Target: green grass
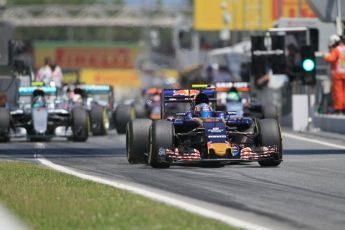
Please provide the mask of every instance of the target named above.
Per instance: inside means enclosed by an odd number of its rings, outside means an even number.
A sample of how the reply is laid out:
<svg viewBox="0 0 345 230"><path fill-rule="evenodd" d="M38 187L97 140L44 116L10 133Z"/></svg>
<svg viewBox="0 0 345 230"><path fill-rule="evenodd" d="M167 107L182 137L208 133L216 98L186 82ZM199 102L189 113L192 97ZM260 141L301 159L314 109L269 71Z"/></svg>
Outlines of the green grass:
<svg viewBox="0 0 345 230"><path fill-rule="evenodd" d="M42 166L33 164L5 161L0 161L0 199L10 210L16 214L30 227L34 229L138 229L199 229L211 230L214 229L234 229L217 221L198 216L127 192L104 185L84 180L48 169Z"/></svg>

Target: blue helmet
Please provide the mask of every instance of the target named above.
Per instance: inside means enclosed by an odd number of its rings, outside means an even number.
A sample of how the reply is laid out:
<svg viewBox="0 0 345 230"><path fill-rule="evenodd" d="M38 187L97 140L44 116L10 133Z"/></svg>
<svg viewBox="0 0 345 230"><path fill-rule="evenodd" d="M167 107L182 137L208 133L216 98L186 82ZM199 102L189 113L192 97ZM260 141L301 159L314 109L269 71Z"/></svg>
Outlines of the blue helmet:
<svg viewBox="0 0 345 230"><path fill-rule="evenodd" d="M197 115L201 118L207 118L212 117L212 110L211 106L205 103L202 103L195 106L195 111Z"/></svg>
<svg viewBox="0 0 345 230"><path fill-rule="evenodd" d="M229 102L240 102L241 100L238 90L234 87L232 87L229 91L227 95L226 100Z"/></svg>

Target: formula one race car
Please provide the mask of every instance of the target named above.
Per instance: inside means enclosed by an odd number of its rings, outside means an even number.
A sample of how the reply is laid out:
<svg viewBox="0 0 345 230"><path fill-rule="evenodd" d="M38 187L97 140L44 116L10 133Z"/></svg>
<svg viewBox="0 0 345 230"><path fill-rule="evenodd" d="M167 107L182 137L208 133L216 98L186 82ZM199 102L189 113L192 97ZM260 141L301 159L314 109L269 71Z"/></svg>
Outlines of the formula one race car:
<svg viewBox="0 0 345 230"><path fill-rule="evenodd" d="M108 130L113 126L114 95L113 87L109 85L80 85L74 90L78 91L82 90L81 94L86 97L85 106L89 112L91 127L91 131L93 135L106 135Z"/></svg>
<svg viewBox="0 0 345 230"><path fill-rule="evenodd" d="M135 99L129 104L120 104L116 109L114 115L115 125L118 133L122 134L126 132L126 126L129 121L135 118L148 118L154 120L160 119L161 113L161 99L160 95L161 93L161 89L152 87L154 88L148 88L143 90L140 98Z"/></svg>
<svg viewBox="0 0 345 230"><path fill-rule="evenodd" d="M142 94L140 99L135 101L133 104L134 109L136 118L148 118L154 120L160 119L161 112L160 109L161 91L163 91L159 88L152 87L152 88L143 89Z"/></svg>
<svg viewBox="0 0 345 230"><path fill-rule="evenodd" d="M215 90L207 88L205 89L188 89L184 90L168 89L163 90L162 95L162 120L153 121L146 119L136 119L129 122L127 129L127 155L129 163L143 163L148 162L152 167L159 168L165 168L175 163L212 163L223 164L234 162L258 161L261 166L278 166L282 160L282 142L279 124L275 119L259 119L248 117L238 117L232 112L214 111L211 109L200 109L199 105L210 105L214 108L216 103ZM165 110L166 104L175 103L179 105L182 112L173 114Z"/></svg>
<svg viewBox="0 0 345 230"><path fill-rule="evenodd" d="M89 120L87 111L79 105L73 105L66 103L56 102L58 101L56 97L57 91L55 87L44 86L40 87L36 86L19 87L19 106L8 110L8 114L10 114L10 120L6 115L6 119L1 119L2 123L8 122L7 127L11 127L14 132L14 137L23 135L27 136L29 140L48 140L54 136L65 136L74 141L85 141L88 139L89 127ZM10 128L7 132L6 136L9 137ZM70 134L66 131L70 128Z"/></svg>
<svg viewBox="0 0 345 230"><path fill-rule="evenodd" d="M217 106L218 110L229 111L236 112L237 116L255 117L261 119L267 118L278 119L278 113L277 108L273 105L263 105L260 101L250 95L250 88L248 82L220 82L216 84L217 98Z"/></svg>

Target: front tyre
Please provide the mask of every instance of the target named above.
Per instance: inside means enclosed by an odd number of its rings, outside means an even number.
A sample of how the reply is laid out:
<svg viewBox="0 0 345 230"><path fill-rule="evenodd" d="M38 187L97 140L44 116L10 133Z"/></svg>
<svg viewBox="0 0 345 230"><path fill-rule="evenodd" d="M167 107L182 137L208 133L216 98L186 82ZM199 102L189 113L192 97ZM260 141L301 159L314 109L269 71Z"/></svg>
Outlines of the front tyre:
<svg viewBox="0 0 345 230"><path fill-rule="evenodd" d="M105 135L107 134L107 128L109 127L109 123L107 111L105 107L98 105L94 105L91 109L90 114L91 126L91 130L92 134L96 136Z"/></svg>
<svg viewBox="0 0 345 230"><path fill-rule="evenodd" d="M0 142L8 142L10 139L10 124L11 116L9 110L5 108L0 108Z"/></svg>
<svg viewBox="0 0 345 230"><path fill-rule="evenodd" d="M72 136L72 140L76 142L83 142L87 141L89 134L89 119L88 112L84 109L81 107L75 107L71 112L72 115L71 120L71 126L73 135Z"/></svg>
<svg viewBox="0 0 345 230"><path fill-rule="evenodd" d="M261 119L263 120L258 120L258 128L259 132L258 141L260 146L276 146L278 149L278 153L272 158L265 160L260 161L258 162L260 166L265 167L274 167L280 165L280 164L282 160L282 140L281 136L280 127L278 121L274 119Z"/></svg>
<svg viewBox="0 0 345 230"><path fill-rule="evenodd" d="M150 139L149 156L148 163L154 168L167 168L170 166L170 162L167 158L165 154L165 149L174 147L174 128L172 123L168 121L163 120L159 120L154 122L153 122L151 127L150 130Z"/></svg>
<svg viewBox="0 0 345 230"><path fill-rule="evenodd" d="M122 105L118 105L115 111L114 115L115 121L115 125L116 129L119 134L125 134L126 132L127 123L131 120L135 118L135 112L132 106L131 105L127 105L121 104Z"/></svg>
<svg viewBox="0 0 345 230"><path fill-rule="evenodd" d="M263 118L266 119L276 119L277 121L278 117L278 112L277 107L273 105L268 105L270 106L263 107Z"/></svg>
<svg viewBox="0 0 345 230"><path fill-rule="evenodd" d="M147 157L144 153L148 153L149 147L149 130L152 123L153 122L149 119L135 119L127 123L126 139L126 143L127 157L129 163L134 164L143 163L147 163Z"/></svg>
<svg viewBox="0 0 345 230"><path fill-rule="evenodd" d="M148 113L145 107L145 104L138 102L136 102L133 106L133 107L135 111L135 117L138 118L146 118L148 117Z"/></svg>

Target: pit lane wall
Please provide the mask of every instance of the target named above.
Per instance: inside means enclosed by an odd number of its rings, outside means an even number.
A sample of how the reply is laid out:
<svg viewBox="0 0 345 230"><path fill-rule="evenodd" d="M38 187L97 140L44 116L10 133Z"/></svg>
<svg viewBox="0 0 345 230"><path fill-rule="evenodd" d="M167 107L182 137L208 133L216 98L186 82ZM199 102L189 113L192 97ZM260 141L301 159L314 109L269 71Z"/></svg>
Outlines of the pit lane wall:
<svg viewBox="0 0 345 230"><path fill-rule="evenodd" d="M64 75L64 83L73 83L78 82L88 84L111 84L114 88L116 100L122 100L126 95L130 95L133 90L139 89L141 84L135 67L136 58L141 51L136 44L127 43L101 42L66 42L68 41L54 42L36 41L33 43L34 49L34 66L37 71L43 64L45 57L48 57L62 68Z"/></svg>
<svg viewBox="0 0 345 230"><path fill-rule="evenodd" d="M320 130L328 132L333 132L338 133L345 134L345 115L338 115L320 114L316 114L313 118L313 123L316 128L320 128Z"/></svg>

